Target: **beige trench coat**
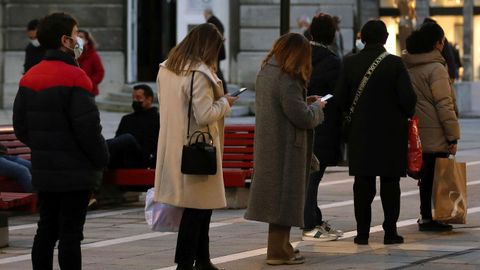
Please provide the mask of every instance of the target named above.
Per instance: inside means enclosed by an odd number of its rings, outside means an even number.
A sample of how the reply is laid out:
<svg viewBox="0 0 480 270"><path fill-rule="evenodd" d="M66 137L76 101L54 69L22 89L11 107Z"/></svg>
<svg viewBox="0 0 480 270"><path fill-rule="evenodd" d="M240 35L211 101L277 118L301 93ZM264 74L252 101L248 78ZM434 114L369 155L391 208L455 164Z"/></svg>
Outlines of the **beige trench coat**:
<svg viewBox="0 0 480 270"><path fill-rule="evenodd" d="M188 208L205 209L214 209L226 207L226 202L222 169L222 162L224 135L224 115L231 110L227 99L223 97L223 90L221 81L206 65L202 64L195 68L195 73L193 87L193 102L190 129L190 134L197 130L207 131L208 124L217 151L217 174L205 176L195 175L186 175L181 173L181 164L182 148L187 142L188 107L190 95L191 73L186 76L179 76L167 69L164 62L160 66L157 78L157 86L161 127L159 135L155 181L155 193L154 200L176 206Z"/></svg>

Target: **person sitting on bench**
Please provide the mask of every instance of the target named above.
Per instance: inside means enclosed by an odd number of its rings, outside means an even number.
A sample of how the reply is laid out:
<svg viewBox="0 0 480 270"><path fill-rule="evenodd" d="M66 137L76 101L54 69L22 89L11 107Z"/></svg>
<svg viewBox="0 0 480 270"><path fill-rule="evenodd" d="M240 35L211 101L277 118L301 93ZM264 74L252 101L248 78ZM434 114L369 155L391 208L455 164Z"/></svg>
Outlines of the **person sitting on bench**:
<svg viewBox="0 0 480 270"><path fill-rule="evenodd" d="M132 96L133 100L132 105L134 112L127 115L123 116L116 132L115 138L107 140L110 156L109 168L154 168L156 164L156 155L158 138L160 126L159 119L159 113L157 107L152 106L154 95L152 89L148 85L143 84L134 86Z"/></svg>
<svg viewBox="0 0 480 270"><path fill-rule="evenodd" d="M7 154L7 147L0 143L0 175L5 177L14 179L16 181L21 185L24 192L31 192L33 191L31 171L31 162L20 157Z"/></svg>

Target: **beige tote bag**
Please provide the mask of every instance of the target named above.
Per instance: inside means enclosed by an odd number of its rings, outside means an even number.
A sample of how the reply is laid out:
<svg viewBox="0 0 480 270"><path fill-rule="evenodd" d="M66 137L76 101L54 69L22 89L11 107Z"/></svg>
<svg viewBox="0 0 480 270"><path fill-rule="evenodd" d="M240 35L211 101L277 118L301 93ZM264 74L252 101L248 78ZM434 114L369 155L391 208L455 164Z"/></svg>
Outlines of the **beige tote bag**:
<svg viewBox="0 0 480 270"><path fill-rule="evenodd" d="M456 162L455 158L437 158L436 161L434 175L432 197L432 215L434 220L452 224L466 224L467 206L466 177L466 164L463 162Z"/></svg>

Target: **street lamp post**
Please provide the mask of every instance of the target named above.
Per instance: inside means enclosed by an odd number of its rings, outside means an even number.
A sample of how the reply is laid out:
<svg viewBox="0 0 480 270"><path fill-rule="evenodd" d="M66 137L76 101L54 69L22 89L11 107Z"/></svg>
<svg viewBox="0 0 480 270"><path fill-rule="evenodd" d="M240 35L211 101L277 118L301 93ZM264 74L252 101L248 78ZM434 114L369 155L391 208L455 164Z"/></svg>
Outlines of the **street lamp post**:
<svg viewBox="0 0 480 270"><path fill-rule="evenodd" d="M280 36L289 32L290 16L290 0L281 0L280 22Z"/></svg>

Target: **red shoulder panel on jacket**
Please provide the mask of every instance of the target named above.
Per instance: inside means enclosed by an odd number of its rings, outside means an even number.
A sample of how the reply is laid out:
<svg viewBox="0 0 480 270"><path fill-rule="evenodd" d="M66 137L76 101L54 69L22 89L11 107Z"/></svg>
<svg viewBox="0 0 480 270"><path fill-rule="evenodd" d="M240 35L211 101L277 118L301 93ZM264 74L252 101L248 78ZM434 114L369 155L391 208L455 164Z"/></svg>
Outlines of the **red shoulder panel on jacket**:
<svg viewBox="0 0 480 270"><path fill-rule="evenodd" d="M24 87L37 92L54 87L78 87L82 88L92 94L93 89L91 81L82 69L78 67L70 65L61 61L52 61L44 60L30 69L22 78L20 81L20 87Z"/></svg>

